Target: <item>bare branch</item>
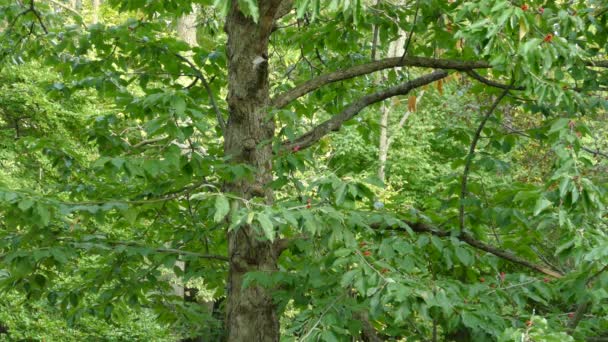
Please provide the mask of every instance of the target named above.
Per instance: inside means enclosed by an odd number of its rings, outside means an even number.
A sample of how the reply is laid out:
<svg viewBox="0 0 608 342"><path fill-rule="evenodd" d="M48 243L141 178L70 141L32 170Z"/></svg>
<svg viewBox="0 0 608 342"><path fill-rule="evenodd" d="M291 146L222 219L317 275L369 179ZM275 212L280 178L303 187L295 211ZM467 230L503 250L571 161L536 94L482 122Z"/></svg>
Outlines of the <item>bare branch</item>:
<svg viewBox="0 0 608 342"><path fill-rule="evenodd" d="M298 149L303 149L312 145L330 132L339 130L343 123L351 119L355 116L362 110L368 106L394 96L404 95L410 92L411 90L433 82L448 76L446 71L440 70L420 77L411 81L371 94L365 96L347 106L342 112L334 116L330 119L320 124L293 141L284 143L283 146L286 149L291 149L297 146Z"/></svg>
<svg viewBox="0 0 608 342"><path fill-rule="evenodd" d="M437 59L422 57L406 57L405 58L397 57L382 59L325 74L299 85L292 89L274 97L271 102L271 106L278 108L283 108L291 102L325 85L386 69L405 66L421 67L439 69L447 69L463 71L482 68L491 68L490 64L484 61L464 61L441 59Z"/></svg>
<svg viewBox="0 0 608 342"><path fill-rule="evenodd" d="M590 277L588 279L586 282L586 285L589 286L600 276L605 272L608 271L608 264L607 264L595 273Z"/></svg>
<svg viewBox="0 0 608 342"><path fill-rule="evenodd" d="M592 301L585 301L577 306L577 308L572 317L568 322L567 325L567 330L569 334L572 334L582 319L584 315L592 305Z"/></svg>
<svg viewBox="0 0 608 342"><path fill-rule="evenodd" d="M371 60L374 61L376 60L377 49L377 45L379 36L379 27L376 25L374 25L373 28L372 44L371 55Z"/></svg>
<svg viewBox="0 0 608 342"><path fill-rule="evenodd" d="M501 258L509 261L526 267L536 271L547 275L556 278L560 278L564 275L561 272L547 268L531 262L515 255L507 251L502 250L498 248L482 242L476 239L469 234L463 231L457 238L473 247L487 252Z"/></svg>

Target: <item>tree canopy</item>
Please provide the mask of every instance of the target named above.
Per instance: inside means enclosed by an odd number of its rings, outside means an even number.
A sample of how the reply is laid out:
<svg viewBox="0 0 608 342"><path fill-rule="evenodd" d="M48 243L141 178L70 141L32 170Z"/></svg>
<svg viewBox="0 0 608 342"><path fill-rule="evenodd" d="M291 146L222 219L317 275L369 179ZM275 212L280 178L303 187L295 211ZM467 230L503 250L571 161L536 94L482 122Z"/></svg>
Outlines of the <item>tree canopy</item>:
<svg viewBox="0 0 608 342"><path fill-rule="evenodd" d="M10 340L299 341L601 341L608 338L608 138L608 2L600 0L547 1L465 0L235 0L112 0L91 2L55 0L0 0L0 289L0 338Z"/></svg>

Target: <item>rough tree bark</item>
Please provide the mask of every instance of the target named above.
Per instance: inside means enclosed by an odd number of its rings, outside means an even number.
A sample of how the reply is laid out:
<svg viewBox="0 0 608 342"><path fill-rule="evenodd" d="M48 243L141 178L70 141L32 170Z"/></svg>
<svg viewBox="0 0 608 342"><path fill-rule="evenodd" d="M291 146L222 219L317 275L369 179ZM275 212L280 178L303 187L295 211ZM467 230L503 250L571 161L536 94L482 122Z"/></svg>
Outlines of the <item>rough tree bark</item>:
<svg viewBox="0 0 608 342"><path fill-rule="evenodd" d="M227 100L229 111L229 118L224 134L224 151L233 163L246 163L258 171L252 179L241 179L225 184L225 191L234 193L244 198L263 197L270 204L273 199L273 194L267 186L272 177L272 146L268 143L274 136L275 124L268 111L270 101L269 94L268 65L267 59L269 39L280 0L262 0L258 2L260 16L257 23L251 18L244 16L238 7L238 2L233 1L227 17L224 29L228 36L227 48L228 70L228 91ZM227 341L279 341L279 318L269 290L253 285L246 288L242 287L245 274L251 271L277 271L277 253L271 242L261 238L259 233L251 226L245 226L227 233L229 262L228 291L226 313Z"/></svg>

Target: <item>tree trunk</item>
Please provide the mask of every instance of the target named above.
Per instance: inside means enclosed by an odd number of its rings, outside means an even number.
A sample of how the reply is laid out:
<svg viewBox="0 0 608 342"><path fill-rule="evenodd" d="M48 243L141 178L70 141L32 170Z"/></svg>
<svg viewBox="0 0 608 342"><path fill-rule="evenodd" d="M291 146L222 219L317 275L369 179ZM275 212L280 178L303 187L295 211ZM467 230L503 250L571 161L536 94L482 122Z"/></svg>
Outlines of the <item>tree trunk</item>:
<svg viewBox="0 0 608 342"><path fill-rule="evenodd" d="M198 46L197 41L197 21L198 11L199 7L193 3L191 13L184 15L178 19L177 24L177 31L178 37L187 43L192 47Z"/></svg>
<svg viewBox="0 0 608 342"><path fill-rule="evenodd" d="M82 0L70 0L70 4L71 8L77 11L80 11L82 8Z"/></svg>
<svg viewBox="0 0 608 342"><path fill-rule="evenodd" d="M193 47L197 46L196 33L197 6L193 4L192 7L192 12L181 17L177 21L177 36L190 46ZM186 281L182 278L181 281L176 281L176 284L173 284L173 287L175 295L183 298L187 302L196 302L196 293L198 290L193 288L189 289L186 288ZM187 267L187 263L181 260L177 260L175 266L182 270L183 274L185 274ZM182 342L196 342L204 340L200 337L195 337L193 338L188 338L181 341ZM210 314L213 310L209 310Z"/></svg>
<svg viewBox="0 0 608 342"><path fill-rule="evenodd" d="M379 124L380 128L379 145L379 157L378 178L384 183L386 176L386 165L390 143L388 128L390 113L392 109L392 105L386 101L384 101L381 107L381 115ZM400 31L400 36L398 40L390 44L387 57L396 57L401 56L404 52L403 46L405 42L405 37L404 32ZM384 78L384 73L381 73L379 77Z"/></svg>
<svg viewBox="0 0 608 342"><path fill-rule="evenodd" d="M380 126L379 149L379 160L378 177L383 183L385 180L386 164L388 153L388 143L389 139L388 134L389 114L391 109L385 102L381 106L381 114L379 126Z"/></svg>
<svg viewBox="0 0 608 342"><path fill-rule="evenodd" d="M224 28L228 36L227 50L228 70L228 97L229 119L224 135L224 148L226 156L230 156L233 163L244 163L250 165L257 171L253 179L241 179L225 184L225 191L234 193L243 198L263 197L268 203L272 203L273 195L267 185L272 179L272 146L269 142L274 135L275 125L273 119L268 116L269 90L267 54L269 38L278 1L258 1L260 17L257 24L239 11L237 2L233 0ZM262 238L258 230L251 226L243 226L227 233L229 262L228 290L226 316L227 341L279 341L279 318L269 290L253 285L246 288L242 286L245 274L251 271L260 271L271 272L277 270L277 257L272 243Z"/></svg>
<svg viewBox="0 0 608 342"><path fill-rule="evenodd" d="M99 12L102 0L92 0L92 20L94 24L99 22Z"/></svg>

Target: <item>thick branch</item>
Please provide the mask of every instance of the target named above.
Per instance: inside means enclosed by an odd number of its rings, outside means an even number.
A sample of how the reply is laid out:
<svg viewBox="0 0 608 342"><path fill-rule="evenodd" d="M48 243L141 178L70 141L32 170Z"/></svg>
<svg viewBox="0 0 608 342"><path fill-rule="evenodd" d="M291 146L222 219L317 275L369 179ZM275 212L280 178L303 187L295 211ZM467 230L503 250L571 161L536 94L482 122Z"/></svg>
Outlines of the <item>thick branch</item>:
<svg viewBox="0 0 608 342"><path fill-rule="evenodd" d="M368 106L394 96L403 95L407 94L411 90L444 78L449 74L445 71L441 70L425 75L413 80L363 97L349 105L340 113L334 116L330 119L322 123L293 141L284 143L283 147L287 149L292 149L295 147L302 149L310 146L318 141L330 132L339 130L343 123L351 119L355 116L362 110Z"/></svg>
<svg viewBox="0 0 608 342"><path fill-rule="evenodd" d="M490 68L490 64L484 61L464 61L428 58L422 57L406 57L405 58L397 57L383 59L364 64L359 65L325 74L304 83L282 94L278 95L272 100L271 105L276 108L281 108L300 97L328 84L348 79L386 69L397 67L407 66L422 67L438 69L447 69L463 71L481 68Z"/></svg>
<svg viewBox="0 0 608 342"><path fill-rule="evenodd" d="M278 95L271 100L271 105L276 108L282 108L296 99L317 89L327 84L348 79L386 69L397 67L408 66L465 71L472 77L481 82L491 86L504 89L506 85L487 79L476 73L467 72L476 69L491 68L490 63L483 61L465 61L406 56L405 58L397 57L379 60L328 73L306 82L284 93ZM598 61L585 61L586 66L608 68L608 60L602 60ZM524 88L514 86L513 90L521 90Z"/></svg>

